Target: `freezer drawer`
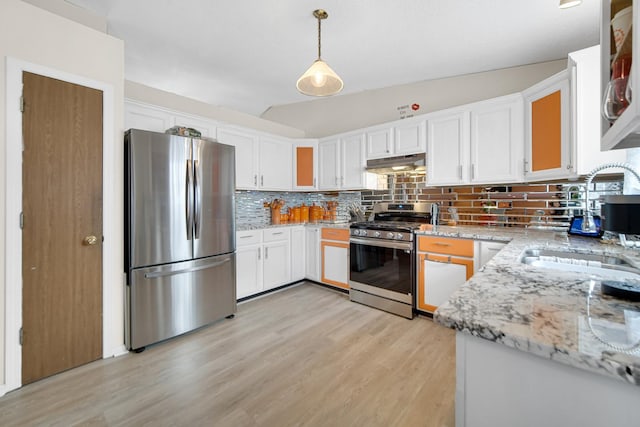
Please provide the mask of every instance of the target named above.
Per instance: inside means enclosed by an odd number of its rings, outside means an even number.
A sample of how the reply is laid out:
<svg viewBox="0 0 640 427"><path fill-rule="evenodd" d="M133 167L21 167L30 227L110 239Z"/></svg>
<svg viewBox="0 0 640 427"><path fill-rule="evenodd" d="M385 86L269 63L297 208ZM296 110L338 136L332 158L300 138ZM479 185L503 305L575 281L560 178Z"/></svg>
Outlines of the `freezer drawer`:
<svg viewBox="0 0 640 427"><path fill-rule="evenodd" d="M236 312L235 253L189 261L132 270L127 288L127 307L126 344L128 349L138 349L201 327Z"/></svg>

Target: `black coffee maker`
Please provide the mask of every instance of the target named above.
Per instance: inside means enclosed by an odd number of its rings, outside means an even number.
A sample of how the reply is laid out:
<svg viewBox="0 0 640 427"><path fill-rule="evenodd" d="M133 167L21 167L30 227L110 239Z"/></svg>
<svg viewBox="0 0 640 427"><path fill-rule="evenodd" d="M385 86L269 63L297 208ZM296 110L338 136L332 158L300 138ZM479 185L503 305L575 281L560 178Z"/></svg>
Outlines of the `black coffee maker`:
<svg viewBox="0 0 640 427"><path fill-rule="evenodd" d="M622 235L631 234L640 235L640 195L613 195L604 197L601 209L602 226L604 230L620 233Z"/></svg>

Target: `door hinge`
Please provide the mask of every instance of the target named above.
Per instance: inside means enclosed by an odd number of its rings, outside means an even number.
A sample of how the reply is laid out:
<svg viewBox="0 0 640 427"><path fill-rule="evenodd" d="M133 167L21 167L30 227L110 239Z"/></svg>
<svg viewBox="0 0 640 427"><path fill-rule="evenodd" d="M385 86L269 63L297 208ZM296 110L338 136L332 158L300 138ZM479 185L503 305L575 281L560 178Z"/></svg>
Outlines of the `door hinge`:
<svg viewBox="0 0 640 427"><path fill-rule="evenodd" d="M19 216L19 223L20 229L23 229L24 225L24 215L22 211Z"/></svg>
<svg viewBox="0 0 640 427"><path fill-rule="evenodd" d="M23 329L24 328L20 327L19 334L19 345L23 346Z"/></svg>
<svg viewBox="0 0 640 427"><path fill-rule="evenodd" d="M24 113L25 109L25 101L23 96L20 96L20 112Z"/></svg>

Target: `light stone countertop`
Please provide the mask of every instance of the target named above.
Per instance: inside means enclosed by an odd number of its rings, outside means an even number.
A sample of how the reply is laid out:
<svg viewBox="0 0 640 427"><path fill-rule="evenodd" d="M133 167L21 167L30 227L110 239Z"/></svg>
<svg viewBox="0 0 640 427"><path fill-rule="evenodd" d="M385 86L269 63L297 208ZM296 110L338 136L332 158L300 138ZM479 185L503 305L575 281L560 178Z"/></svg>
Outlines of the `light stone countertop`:
<svg viewBox="0 0 640 427"><path fill-rule="evenodd" d="M435 235L486 240L510 241L500 252L452 295L448 301L437 309L433 320L447 327L574 367L605 375L640 386L640 350L630 354L617 351L598 340L589 325L587 313L588 288L593 287L591 302L591 327L601 337L625 347L640 340L640 304L606 296L600 294L601 279L587 274L531 266L519 262L523 251L529 248L543 248L582 253L610 254L617 255L636 267L640 267L640 250L623 249L620 245L601 243L599 239L568 236L566 232L539 231L513 228L461 227L438 226L435 231L418 232L419 235Z"/></svg>
<svg viewBox="0 0 640 427"><path fill-rule="evenodd" d="M271 224L244 224L236 225L236 231L244 231L265 229L281 227L308 226L317 226L329 228L349 228L350 223L346 222L339 222L322 221L314 223L293 223Z"/></svg>

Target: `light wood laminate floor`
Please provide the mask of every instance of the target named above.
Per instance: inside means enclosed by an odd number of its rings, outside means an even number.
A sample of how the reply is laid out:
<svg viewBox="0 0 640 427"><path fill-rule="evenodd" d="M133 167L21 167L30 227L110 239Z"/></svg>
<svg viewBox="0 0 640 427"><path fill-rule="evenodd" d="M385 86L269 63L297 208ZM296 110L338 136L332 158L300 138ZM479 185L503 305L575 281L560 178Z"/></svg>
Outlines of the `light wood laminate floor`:
<svg viewBox="0 0 640 427"><path fill-rule="evenodd" d="M455 346L454 332L421 317L409 320L348 301L348 296L313 284L305 283L240 305L235 319L225 320L192 333L148 348L142 353L101 360L54 376L9 393L0 399L0 426L54 425L59 426L333 426L454 426Z"/></svg>

